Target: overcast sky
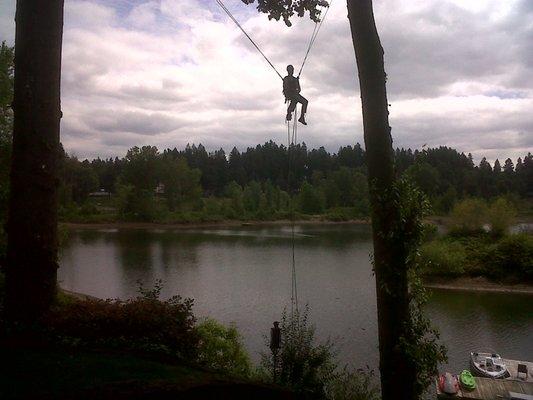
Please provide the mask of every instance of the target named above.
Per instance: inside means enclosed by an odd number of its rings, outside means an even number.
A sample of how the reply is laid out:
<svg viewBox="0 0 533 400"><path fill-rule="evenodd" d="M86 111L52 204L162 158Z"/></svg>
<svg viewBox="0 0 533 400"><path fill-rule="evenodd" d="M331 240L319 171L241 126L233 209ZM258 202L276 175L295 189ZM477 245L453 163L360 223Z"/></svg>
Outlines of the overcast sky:
<svg viewBox="0 0 533 400"><path fill-rule="evenodd" d="M81 158L123 156L130 146L152 144L161 149L202 142L209 151L223 147L228 152L234 145L241 149L271 140L286 143L285 107L279 78L213 0L65 0L62 89L62 141L67 151ZM533 150L533 0L374 0L375 16L385 53L392 132L395 147L450 146L473 154L476 159L516 158ZM363 141L357 73L344 0L334 0L332 6L301 77L302 94L309 99L308 126L299 128L299 138L310 147L323 146L334 152L341 146ZM307 18L297 19L290 29L236 0L224 1L282 74L288 62L300 67L314 24ZM0 38L14 44L15 0L2 0L0 7Z"/></svg>

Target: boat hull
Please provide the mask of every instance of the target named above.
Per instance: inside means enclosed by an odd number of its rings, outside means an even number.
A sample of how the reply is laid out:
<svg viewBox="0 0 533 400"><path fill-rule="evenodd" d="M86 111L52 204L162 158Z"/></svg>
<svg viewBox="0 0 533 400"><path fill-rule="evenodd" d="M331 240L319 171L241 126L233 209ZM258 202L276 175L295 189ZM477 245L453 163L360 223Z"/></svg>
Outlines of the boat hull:
<svg viewBox="0 0 533 400"><path fill-rule="evenodd" d="M496 379L502 379L508 376L508 372L505 364L502 360L500 356L496 354L486 353L471 353L470 362L471 370L473 374L478 376Z"/></svg>

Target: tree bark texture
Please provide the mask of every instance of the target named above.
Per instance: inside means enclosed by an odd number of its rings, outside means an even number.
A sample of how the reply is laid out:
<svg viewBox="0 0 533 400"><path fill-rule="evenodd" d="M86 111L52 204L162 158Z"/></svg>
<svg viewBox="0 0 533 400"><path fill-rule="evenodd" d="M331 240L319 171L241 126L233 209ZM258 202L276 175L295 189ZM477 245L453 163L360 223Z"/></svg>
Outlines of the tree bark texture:
<svg viewBox="0 0 533 400"><path fill-rule="evenodd" d="M397 198L395 194L395 176L392 141L388 117L388 104L386 90L386 74L384 68L383 49L376 29L371 0L347 0L348 14L356 57L361 92L363 123L371 201L374 254L374 269L376 278L381 382L383 400L415 398L413 384L416 378L415 367L400 347L400 340L410 319L405 245L394 237L400 222Z"/></svg>
<svg viewBox="0 0 533 400"><path fill-rule="evenodd" d="M13 103L14 115L13 147L10 182L11 186L7 228L8 238L6 280L6 315L10 321L33 322L46 310L54 299L56 287L58 239L57 233L58 168L60 120L61 116L60 99L61 55L63 24L63 0L18 0L16 11L15 66L14 99Z"/></svg>

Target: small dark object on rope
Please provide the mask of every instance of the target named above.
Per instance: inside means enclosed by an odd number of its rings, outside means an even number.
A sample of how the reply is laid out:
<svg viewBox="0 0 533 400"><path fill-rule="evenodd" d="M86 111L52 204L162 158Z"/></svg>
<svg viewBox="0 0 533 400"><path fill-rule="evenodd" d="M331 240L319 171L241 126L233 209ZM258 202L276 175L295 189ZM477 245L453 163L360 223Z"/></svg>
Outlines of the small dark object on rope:
<svg viewBox="0 0 533 400"><path fill-rule="evenodd" d="M278 359L277 358L278 353L281 347L281 330L279 326L279 322L274 320L273 325L270 331L270 348L272 352L274 360L273 367L273 379L275 383L277 380Z"/></svg>
<svg viewBox="0 0 533 400"><path fill-rule="evenodd" d="M281 346L281 332L278 321L274 321L273 323L273 327L271 328L270 337L270 348L271 350L274 354L278 352Z"/></svg>

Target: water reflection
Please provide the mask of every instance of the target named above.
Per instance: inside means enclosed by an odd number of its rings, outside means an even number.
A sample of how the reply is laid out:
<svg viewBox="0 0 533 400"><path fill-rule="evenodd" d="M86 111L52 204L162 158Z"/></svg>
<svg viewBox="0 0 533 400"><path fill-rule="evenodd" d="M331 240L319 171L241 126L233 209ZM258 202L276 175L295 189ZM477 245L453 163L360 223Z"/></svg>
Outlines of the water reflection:
<svg viewBox="0 0 533 400"><path fill-rule="evenodd" d="M434 290L427 310L433 322L439 327L444 341L448 348L450 364L466 367L468 362L464 352L473 351L499 352L504 358L533 360L533 300L531 296L518 294L470 292L451 292L443 290Z"/></svg>
<svg viewBox="0 0 533 400"><path fill-rule="evenodd" d="M106 298L135 296L137 292L137 281L141 280L145 286L153 285L156 279L164 280L163 296L179 295L195 298L195 312L200 316L212 316L226 323L235 322L242 333L254 360L258 360L257 352L264 349L263 336L284 307L290 304L291 226L247 226L221 229L195 229L187 230L159 229L75 230L63 249L59 276L62 286L68 289ZM334 337L339 343L339 359L354 366L378 368L375 284L369 257L372 248L370 227L365 225L296 225L295 244L299 296L301 304L310 303L310 317L316 325L318 337ZM449 348L450 364L455 370L465 365L469 351L487 349L498 351L505 357L532 359L533 301L527 296L435 291L427 309L429 315L442 332L442 339Z"/></svg>

